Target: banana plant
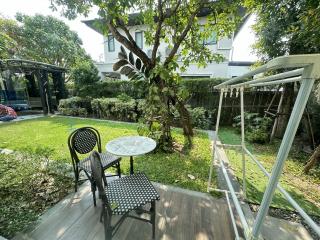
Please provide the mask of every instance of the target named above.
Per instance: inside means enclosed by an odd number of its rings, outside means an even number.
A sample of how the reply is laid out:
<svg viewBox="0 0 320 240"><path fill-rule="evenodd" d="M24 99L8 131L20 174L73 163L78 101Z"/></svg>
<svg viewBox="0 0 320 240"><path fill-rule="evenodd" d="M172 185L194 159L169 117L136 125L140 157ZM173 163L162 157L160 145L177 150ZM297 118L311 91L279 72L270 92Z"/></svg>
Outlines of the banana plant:
<svg viewBox="0 0 320 240"><path fill-rule="evenodd" d="M126 76L131 80L146 80L148 76L148 72L145 66L142 62L140 58L137 57L135 60L133 53L130 51L128 55L123 45L120 48L121 51L118 54L118 59L119 59L113 66L113 70L116 71L120 70L120 74L122 74Z"/></svg>

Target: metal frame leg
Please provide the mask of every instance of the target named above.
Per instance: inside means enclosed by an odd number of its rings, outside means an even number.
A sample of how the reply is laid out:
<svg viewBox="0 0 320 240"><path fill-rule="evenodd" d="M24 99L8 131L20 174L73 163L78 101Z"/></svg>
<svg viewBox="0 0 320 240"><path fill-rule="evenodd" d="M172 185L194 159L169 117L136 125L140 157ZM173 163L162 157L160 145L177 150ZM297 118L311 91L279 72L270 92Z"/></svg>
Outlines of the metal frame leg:
<svg viewBox="0 0 320 240"><path fill-rule="evenodd" d="M121 173L120 162L118 162L117 165L117 172L120 179L121 177Z"/></svg>
<svg viewBox="0 0 320 240"><path fill-rule="evenodd" d="M156 210L156 202L154 201L152 201L150 210L151 214L152 231L152 239L155 239L155 226Z"/></svg>
<svg viewBox="0 0 320 240"><path fill-rule="evenodd" d="M106 214L104 211L104 222L105 236L105 240L111 240L112 238L112 233L113 229L111 225L111 217L106 216Z"/></svg>
<svg viewBox="0 0 320 240"><path fill-rule="evenodd" d="M245 200L247 195L246 184L246 169L245 150L245 140L244 117L244 87L241 87L240 90L240 94L241 112L241 141L242 159L242 164L243 190L243 194Z"/></svg>
<svg viewBox="0 0 320 240"><path fill-rule="evenodd" d="M91 184L91 189L93 197L94 206L96 207L96 193L95 195L96 191L96 185L93 179L90 180Z"/></svg>
<svg viewBox="0 0 320 240"><path fill-rule="evenodd" d="M299 92L290 117L285 133L278 152L275 165L274 165L270 179L266 190L264 194L260 209L254 223L253 229L252 233L254 238L259 238L261 228L263 224L264 219L267 214L270 205L281 174L284 166L284 164L290 150L298 127L311 91L315 79L303 79L300 87Z"/></svg>
<svg viewBox="0 0 320 240"><path fill-rule="evenodd" d="M221 112L223 97L224 89L221 89L220 93L219 104L217 117L216 124L214 140L213 147L213 156L210 165L209 177L208 179L207 192L211 191L210 190L212 178L212 175L214 162L216 159L216 154L217 142L219 126Z"/></svg>
<svg viewBox="0 0 320 240"><path fill-rule="evenodd" d="M77 192L78 188L78 179L76 176L75 180L74 185L75 192Z"/></svg>
<svg viewBox="0 0 320 240"><path fill-rule="evenodd" d="M79 175L79 171L74 170L76 171L74 171L75 177L75 182L74 189L75 187L75 192L77 192L78 188Z"/></svg>
<svg viewBox="0 0 320 240"><path fill-rule="evenodd" d="M130 175L133 175L134 174L133 165L133 156L130 156Z"/></svg>

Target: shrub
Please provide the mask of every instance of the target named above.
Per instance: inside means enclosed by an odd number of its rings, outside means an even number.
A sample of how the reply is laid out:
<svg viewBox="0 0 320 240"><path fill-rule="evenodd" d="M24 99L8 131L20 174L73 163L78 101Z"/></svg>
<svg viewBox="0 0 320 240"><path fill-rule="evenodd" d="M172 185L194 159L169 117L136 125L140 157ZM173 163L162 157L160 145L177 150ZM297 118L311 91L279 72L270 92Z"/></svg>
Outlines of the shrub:
<svg viewBox="0 0 320 240"><path fill-rule="evenodd" d="M89 96L95 98L114 98L124 93L132 98L136 99L143 98L146 96L147 92L146 82L142 81L133 81L112 80L108 80L106 81L100 81L90 86L85 86L81 89L79 90L78 95L81 96Z"/></svg>
<svg viewBox="0 0 320 240"><path fill-rule="evenodd" d="M76 116L85 117L92 113L91 100L90 98L85 98L75 97L71 97L73 98L64 99L60 100L58 108L59 112L64 115L72 116Z"/></svg>
<svg viewBox="0 0 320 240"><path fill-rule="evenodd" d="M185 86L188 90L190 93L195 92L213 92L214 90L214 86L215 86L221 83L227 79L221 78L196 78L194 79L184 79L181 84Z"/></svg>
<svg viewBox="0 0 320 240"><path fill-rule="evenodd" d="M94 98L114 98L123 93L135 99L145 98L147 94L148 90L147 82L141 80L137 81L117 80L112 80L108 79L108 80L96 82L92 84L85 86L78 90L77 95L82 97L87 96ZM213 87L218 84L225 80L221 78L207 78L205 79L182 79L181 84L191 93L195 92L198 93L210 93L210 94L214 91Z"/></svg>
<svg viewBox="0 0 320 240"><path fill-rule="evenodd" d="M77 94L82 95L79 93L83 93L82 88L86 88L94 86L100 79L98 75L99 72L91 60L86 60L88 61L80 60L82 61L77 61L73 67L71 68L70 77L73 81L74 82L74 86L75 94Z"/></svg>
<svg viewBox="0 0 320 240"><path fill-rule="evenodd" d="M209 111L202 107L191 108L191 107L187 105L187 109L189 112L192 122L193 127L201 129L209 129L211 124L212 123L210 118L211 114L211 111ZM176 126L180 126L180 122L178 110L174 108L173 110L174 120Z"/></svg>
<svg viewBox="0 0 320 240"><path fill-rule="evenodd" d="M117 98L95 98L97 99L74 97L70 98L61 100L58 108L60 113L64 115L86 117L92 114L99 118L121 121L138 122L139 118L143 118L146 105L146 99L134 99L124 93L117 96ZM192 122L194 127L202 129L209 129L211 124L210 116L212 115L212 111L209 111L202 107L191 108L190 106L186 106L191 116ZM180 125L179 120L179 115L177 110L173 109L175 125L178 126Z"/></svg>
<svg viewBox="0 0 320 240"><path fill-rule="evenodd" d="M88 113L86 109L84 108L59 108L59 112L64 115L71 116L87 117L88 115Z"/></svg>
<svg viewBox="0 0 320 240"><path fill-rule="evenodd" d="M244 115L245 134L246 139L250 142L259 143L264 143L268 141L269 141L271 124L272 124L272 119L268 117L260 117L258 113L249 113L245 112ZM241 115L239 115L234 118L234 122L236 122L232 125L236 128L239 133L241 130Z"/></svg>
<svg viewBox="0 0 320 240"><path fill-rule="evenodd" d="M202 129L209 129L211 124L211 121L209 117L209 111L202 107L197 107L195 108L188 108L192 121L194 127Z"/></svg>
<svg viewBox="0 0 320 240"><path fill-rule="evenodd" d="M104 118L113 120L124 121L128 121L135 122L137 121L136 102L133 98L128 101L123 101L117 98L99 98L101 99L96 99L92 100L92 104L93 112L100 118Z"/></svg>
<svg viewBox="0 0 320 240"><path fill-rule="evenodd" d="M65 196L72 188L72 178L70 178L73 169L69 165L56 161L52 161L48 165L46 157L36 153L30 154L23 154L13 153L15 154L5 155L0 154L0 205L0 232L4 237L11 238L18 232L22 231L32 223L49 207L55 204Z"/></svg>

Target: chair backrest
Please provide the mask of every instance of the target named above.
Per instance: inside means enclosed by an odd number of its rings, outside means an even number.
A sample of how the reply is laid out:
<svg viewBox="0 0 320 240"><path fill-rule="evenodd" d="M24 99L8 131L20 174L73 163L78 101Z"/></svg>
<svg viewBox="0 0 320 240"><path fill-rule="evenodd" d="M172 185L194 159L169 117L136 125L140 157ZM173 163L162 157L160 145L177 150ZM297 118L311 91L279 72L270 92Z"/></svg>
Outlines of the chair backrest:
<svg viewBox="0 0 320 240"><path fill-rule="evenodd" d="M93 151L91 155L90 156L90 160L92 175L92 177L98 189L99 195L105 206L107 206L107 208L111 214L111 209L109 203L106 193L106 187L108 186L106 178L104 174L104 173L101 161L100 155L97 151Z"/></svg>
<svg viewBox="0 0 320 240"><path fill-rule="evenodd" d="M86 154L92 152L96 146L98 147L98 151L101 152L101 140L99 132L95 129L91 127L84 127L77 129L71 133L68 140L68 144L72 159L72 161L78 162L79 158L77 157L77 153L82 154Z"/></svg>

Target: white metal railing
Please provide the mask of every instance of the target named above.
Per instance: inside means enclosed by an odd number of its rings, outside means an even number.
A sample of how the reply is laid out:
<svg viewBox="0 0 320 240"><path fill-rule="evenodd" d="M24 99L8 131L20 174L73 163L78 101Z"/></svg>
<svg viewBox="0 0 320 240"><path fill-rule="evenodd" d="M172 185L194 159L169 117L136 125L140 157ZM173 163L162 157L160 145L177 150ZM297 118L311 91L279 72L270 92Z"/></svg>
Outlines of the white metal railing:
<svg viewBox="0 0 320 240"><path fill-rule="evenodd" d="M320 236L320 228L289 194L280 186L278 182L293 141L311 91L315 80L320 78L320 54L310 54L306 55L293 55L276 58L270 61L266 64L241 76L233 78L214 87L220 90L220 94L218 111L216 125L216 135L213 146L213 159L211 163L208 182L208 191L212 190L211 185L213 166L214 161L219 160L223 175L226 181L229 191L225 194L230 193L231 197L244 231L244 237L247 239L255 239L259 238L262 226L272 200L276 187L281 192L288 201L300 214L311 228ZM282 141L271 174L269 174L263 166L253 154L246 148L244 138L244 103L243 99L244 89L247 88L282 84L295 82L300 81L300 88ZM246 197L246 156L247 154L250 158L269 179L268 185L264 194L260 208L254 222L253 226L249 226L241 207L239 200L232 185L225 166L218 150L219 146L232 147L240 147L242 151L243 187L243 196ZM240 91L241 119L241 145L217 144L223 96L226 96L229 91L231 96L234 89L236 89L237 95ZM265 77L258 77L248 81L248 79L260 74L280 69L284 72ZM230 206L229 195L227 199L230 211L233 211ZM232 212L230 213L231 218L235 218ZM235 229L236 238L239 236ZM232 222L236 221L232 219Z"/></svg>

